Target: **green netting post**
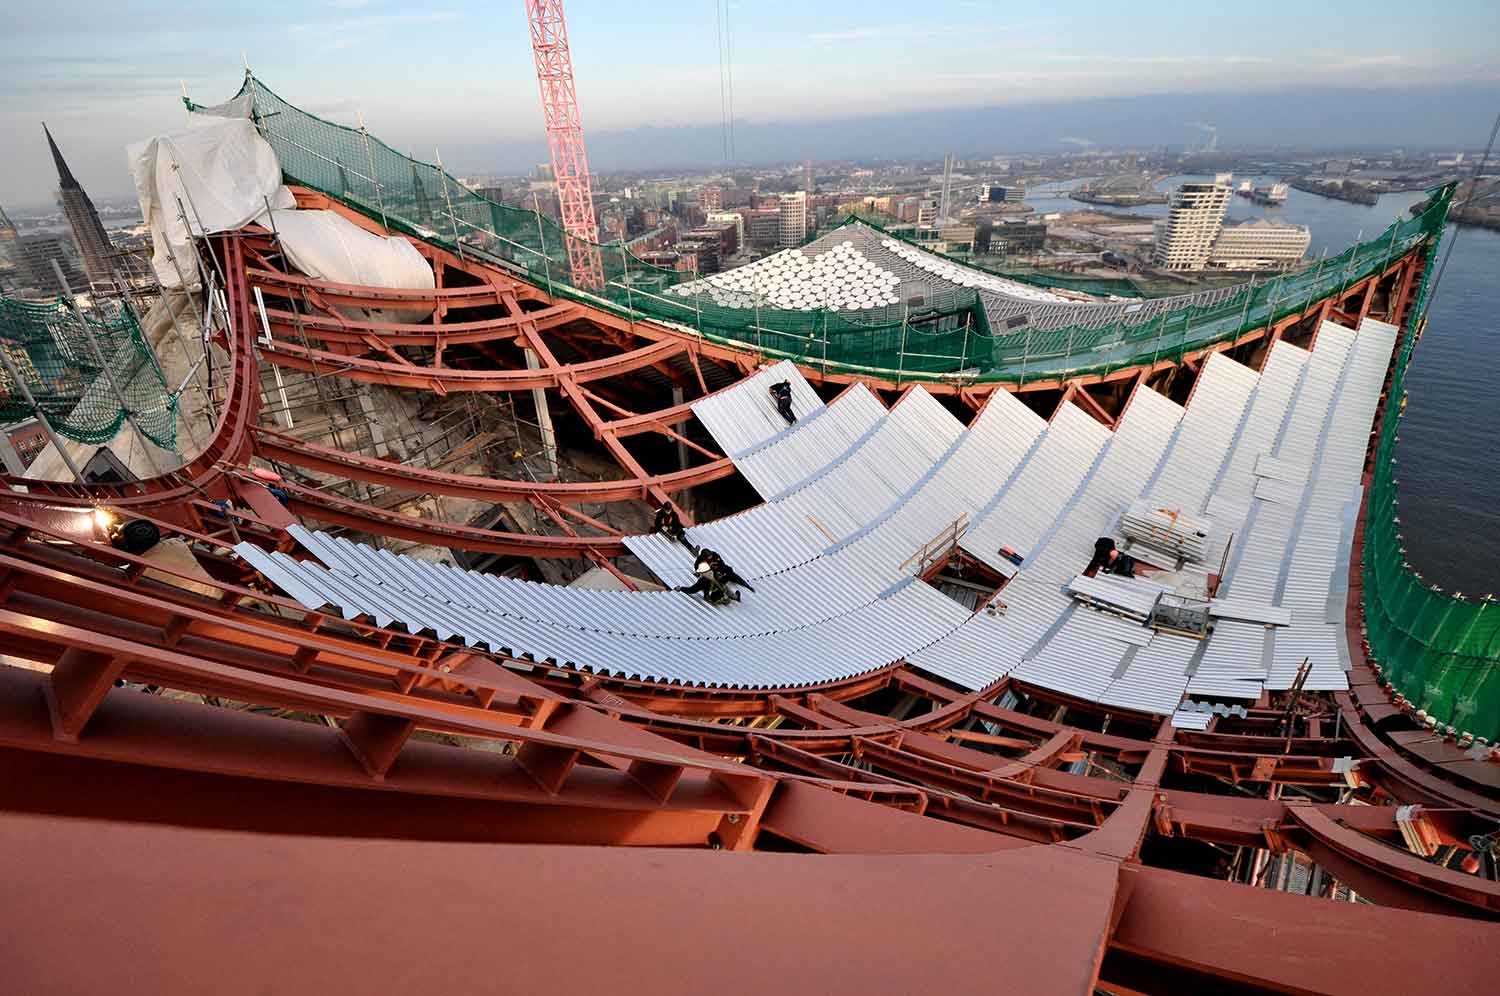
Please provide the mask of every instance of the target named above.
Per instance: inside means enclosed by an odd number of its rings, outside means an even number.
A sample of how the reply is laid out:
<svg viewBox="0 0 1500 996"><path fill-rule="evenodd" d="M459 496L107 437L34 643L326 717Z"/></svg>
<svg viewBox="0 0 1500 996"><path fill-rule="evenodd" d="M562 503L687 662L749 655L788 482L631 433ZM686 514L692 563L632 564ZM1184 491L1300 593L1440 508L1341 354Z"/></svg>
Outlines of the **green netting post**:
<svg viewBox="0 0 1500 996"><path fill-rule="evenodd" d="M1032 337L1032 328L1028 325L1023 335L1023 355L1019 378L1018 385L1024 387L1029 358L1029 354Z"/></svg>
<svg viewBox="0 0 1500 996"><path fill-rule="evenodd" d="M370 173L369 178L374 187L383 227L390 230L383 199L383 193L376 170L371 146L367 130L361 112L357 112L358 125L365 149L368 167Z"/></svg>
<svg viewBox="0 0 1500 996"><path fill-rule="evenodd" d="M692 282L694 289L693 297L695 313L695 325L701 341L703 335L702 322L701 296L702 291L697 264L697 256L695 255L692 273L693 277Z"/></svg>
<svg viewBox="0 0 1500 996"><path fill-rule="evenodd" d="M1253 300L1255 287L1255 274L1252 273L1246 294L1241 316L1235 332L1235 341L1232 348L1238 347L1241 335L1248 331L1250 302Z"/></svg>
<svg viewBox="0 0 1500 996"><path fill-rule="evenodd" d="M86 483L80 469L65 448L50 419L43 409L39 406L9 354L9 349L0 344L0 360L9 376L20 392L23 398L45 430L49 438L73 476L76 483L82 484Z"/></svg>
<svg viewBox="0 0 1500 996"><path fill-rule="evenodd" d="M763 329L761 321L761 303L762 297L761 288L757 286L755 289L755 319L757 352L760 358L764 357L763 336ZM757 275L757 282L759 278Z"/></svg>
<svg viewBox="0 0 1500 996"><path fill-rule="evenodd" d="M903 306L903 314L900 343L898 351L898 386L904 382L904 363L906 352L907 335L909 323L909 302Z"/></svg>
<svg viewBox="0 0 1500 996"><path fill-rule="evenodd" d="M135 419L125 395L115 377L112 361L119 356L107 359L100 348L95 335L88 327L78 307L66 279L56 259L49 261L60 285L64 288L66 304L78 324L80 334L95 361L103 372L126 421L140 438L143 445L142 450L155 475L160 476L162 469L150 451L149 445L152 441Z"/></svg>
<svg viewBox="0 0 1500 996"><path fill-rule="evenodd" d="M623 279L625 284L627 303L627 308L630 314L631 329L633 334L636 315L633 303L633 291L629 266L628 262L630 254L626 246L622 240L620 247L622 262Z"/></svg>
<svg viewBox="0 0 1500 996"><path fill-rule="evenodd" d="M829 343L828 336L828 310L826 307L822 309L823 315L822 350L822 371L826 377L827 372L828 358L828 347Z"/></svg>
<svg viewBox="0 0 1500 996"><path fill-rule="evenodd" d="M544 265L544 271L547 281L549 297L553 298L555 303L555 294L550 267L550 258L547 253L545 242L545 234L542 216L539 204L539 195L533 191L534 213L536 218L539 238L540 249Z"/></svg>
<svg viewBox="0 0 1500 996"><path fill-rule="evenodd" d="M968 368L968 361L967 357L974 314L972 309L965 314L964 335L961 354L959 358L959 370L961 371Z"/></svg>
<svg viewBox="0 0 1500 996"><path fill-rule="evenodd" d="M1390 266L1390 262L1394 252L1397 235L1400 227L1400 218L1398 216L1391 226L1391 236L1380 272L1382 274Z"/></svg>
<svg viewBox="0 0 1500 996"><path fill-rule="evenodd" d="M454 248L462 262L464 259L461 239L458 229L457 222L447 184L447 176L441 160L440 151L435 148L435 157L444 199L448 214L453 235Z"/></svg>
<svg viewBox="0 0 1500 996"><path fill-rule="evenodd" d="M1343 297L1347 290L1350 275L1355 266L1360 251L1363 231L1361 227L1357 234L1355 243L1348 251L1348 257L1345 263L1341 277L1341 284L1339 304L1343 308Z"/></svg>

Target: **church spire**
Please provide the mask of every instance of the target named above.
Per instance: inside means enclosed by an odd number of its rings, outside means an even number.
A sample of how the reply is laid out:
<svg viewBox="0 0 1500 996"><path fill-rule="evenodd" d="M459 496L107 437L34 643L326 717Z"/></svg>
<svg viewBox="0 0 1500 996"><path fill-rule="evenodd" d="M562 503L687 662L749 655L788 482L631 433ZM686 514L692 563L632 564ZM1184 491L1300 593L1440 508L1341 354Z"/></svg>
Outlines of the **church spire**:
<svg viewBox="0 0 1500 996"><path fill-rule="evenodd" d="M68 166L45 123L42 124L57 171L59 180L59 188L63 190L78 189L79 185Z"/></svg>

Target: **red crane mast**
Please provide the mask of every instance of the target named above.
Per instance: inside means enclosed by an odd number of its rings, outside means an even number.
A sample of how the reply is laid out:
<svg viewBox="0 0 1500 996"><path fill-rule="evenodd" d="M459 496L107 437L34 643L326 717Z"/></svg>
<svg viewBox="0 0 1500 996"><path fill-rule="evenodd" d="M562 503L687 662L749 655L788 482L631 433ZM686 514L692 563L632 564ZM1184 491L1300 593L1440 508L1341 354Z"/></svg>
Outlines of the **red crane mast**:
<svg viewBox="0 0 1500 996"><path fill-rule="evenodd" d="M576 93L562 0L525 0L538 81L567 247L572 283L581 288L602 292L604 284L602 263L597 245L597 226Z"/></svg>

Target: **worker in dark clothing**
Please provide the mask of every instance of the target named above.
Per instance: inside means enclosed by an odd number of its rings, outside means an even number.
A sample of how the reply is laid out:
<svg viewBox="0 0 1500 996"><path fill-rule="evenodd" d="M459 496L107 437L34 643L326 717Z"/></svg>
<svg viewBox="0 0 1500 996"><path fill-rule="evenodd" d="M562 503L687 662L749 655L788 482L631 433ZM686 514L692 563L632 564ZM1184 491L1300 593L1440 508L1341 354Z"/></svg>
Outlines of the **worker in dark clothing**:
<svg viewBox="0 0 1500 996"><path fill-rule="evenodd" d="M1117 552L1115 541L1109 537L1099 537L1095 542L1093 556L1083 573L1086 577L1094 577L1100 569L1108 565L1111 554Z"/></svg>
<svg viewBox="0 0 1500 996"><path fill-rule="evenodd" d="M1085 576L1094 577L1102 569L1105 573L1126 577L1135 577L1136 560L1120 552L1112 538L1100 536L1095 543L1093 557L1084 571Z"/></svg>
<svg viewBox="0 0 1500 996"><path fill-rule="evenodd" d="M715 606L723 606L732 601L738 602L741 597L739 592L730 591L725 581L718 576L709 564L701 560L695 564L695 573L699 576L692 586L679 586L675 590L689 594L702 593L706 603Z"/></svg>
<svg viewBox="0 0 1500 996"><path fill-rule="evenodd" d="M1109 554L1109 559L1104 569L1107 573L1125 577L1134 577L1136 573L1137 561L1132 557L1123 553L1116 549Z"/></svg>
<svg viewBox="0 0 1500 996"><path fill-rule="evenodd" d="M684 528L679 515L674 506L668 502L664 502L657 510L653 521L652 532L666 537L685 546L696 553L698 548L686 538Z"/></svg>
<svg viewBox="0 0 1500 996"><path fill-rule="evenodd" d="M754 588L731 568L717 552L703 547L699 552L695 566L706 562L713 574L725 584L733 583L750 591L754 592Z"/></svg>
<svg viewBox="0 0 1500 996"><path fill-rule="evenodd" d="M789 381L782 381L770 386L769 391L775 401L777 409L789 426L796 423L796 417L792 409L792 390Z"/></svg>

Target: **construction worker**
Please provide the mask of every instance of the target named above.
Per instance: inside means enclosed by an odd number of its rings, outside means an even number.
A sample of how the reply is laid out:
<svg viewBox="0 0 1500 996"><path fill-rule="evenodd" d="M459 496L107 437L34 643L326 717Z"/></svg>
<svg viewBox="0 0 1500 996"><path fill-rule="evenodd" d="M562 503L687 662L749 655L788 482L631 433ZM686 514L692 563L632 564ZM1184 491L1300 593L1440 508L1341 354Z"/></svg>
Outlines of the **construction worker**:
<svg viewBox="0 0 1500 996"><path fill-rule="evenodd" d="M674 590L689 594L702 593L706 603L715 606L723 606L732 601L740 601L740 593L730 591L725 581L720 578L709 564L700 558L695 564L694 569L698 579L690 586L679 586Z"/></svg>
<svg viewBox="0 0 1500 996"><path fill-rule="evenodd" d="M748 590L754 592L754 588L731 568L717 552L703 547L698 553L695 569L698 563L706 563L716 578L726 584L735 584Z"/></svg>
<svg viewBox="0 0 1500 996"><path fill-rule="evenodd" d="M684 528L679 515L674 506L670 502L665 502L656 510L651 532L662 535L685 546L690 550L696 553L698 548L686 538Z"/></svg>
<svg viewBox="0 0 1500 996"><path fill-rule="evenodd" d="M769 391L775 402L778 411L789 425L795 424L796 417L792 409L792 389L789 381L782 381L770 386Z"/></svg>
<svg viewBox="0 0 1500 996"><path fill-rule="evenodd" d="M1120 552L1111 537L1099 537L1095 543L1093 557L1082 574L1093 578L1102 569L1105 573L1126 577L1135 577L1136 563L1135 559Z"/></svg>

